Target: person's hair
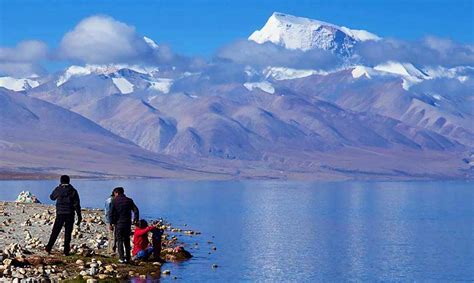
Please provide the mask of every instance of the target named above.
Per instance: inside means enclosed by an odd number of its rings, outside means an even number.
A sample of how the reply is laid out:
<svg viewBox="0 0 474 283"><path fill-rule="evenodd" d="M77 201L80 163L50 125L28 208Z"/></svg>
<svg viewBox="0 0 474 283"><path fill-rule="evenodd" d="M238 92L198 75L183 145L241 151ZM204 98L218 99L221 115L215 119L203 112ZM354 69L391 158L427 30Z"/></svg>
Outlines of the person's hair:
<svg viewBox="0 0 474 283"><path fill-rule="evenodd" d="M140 220L139 221L137 226L142 229L148 227L148 224L146 220L142 219Z"/></svg>
<svg viewBox="0 0 474 283"><path fill-rule="evenodd" d="M70 182L70 177L67 175L62 175L60 178L60 183L63 184L69 184Z"/></svg>
<svg viewBox="0 0 474 283"><path fill-rule="evenodd" d="M115 189L114 187L113 193L116 193L120 195L124 194L124 188L122 187L116 187Z"/></svg>

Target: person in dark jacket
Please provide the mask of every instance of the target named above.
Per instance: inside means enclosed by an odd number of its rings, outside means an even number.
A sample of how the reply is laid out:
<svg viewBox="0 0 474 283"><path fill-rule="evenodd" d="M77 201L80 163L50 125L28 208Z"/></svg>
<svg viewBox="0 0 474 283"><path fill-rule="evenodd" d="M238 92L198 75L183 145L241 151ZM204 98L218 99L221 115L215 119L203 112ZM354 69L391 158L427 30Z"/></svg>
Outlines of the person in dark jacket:
<svg viewBox="0 0 474 283"><path fill-rule="evenodd" d="M131 249L130 240L132 220L132 211L134 218L134 223L138 223L139 215L139 211L132 199L125 196L123 187L118 187L113 190L114 196L113 204L111 212L111 221L112 225L111 227L115 229L115 238L117 243L117 247L119 256L119 263L128 263L130 260L130 255Z"/></svg>
<svg viewBox="0 0 474 283"><path fill-rule="evenodd" d="M63 226L65 227L64 244L64 254L69 256L71 238L74 222L74 213L77 213L77 225L79 226L82 219L80 201L79 195L76 189L71 185L69 176L64 175L60 177L60 185L56 187L50 195L50 199L56 202L56 217L50 237L45 249L48 254L51 253L52 248Z"/></svg>

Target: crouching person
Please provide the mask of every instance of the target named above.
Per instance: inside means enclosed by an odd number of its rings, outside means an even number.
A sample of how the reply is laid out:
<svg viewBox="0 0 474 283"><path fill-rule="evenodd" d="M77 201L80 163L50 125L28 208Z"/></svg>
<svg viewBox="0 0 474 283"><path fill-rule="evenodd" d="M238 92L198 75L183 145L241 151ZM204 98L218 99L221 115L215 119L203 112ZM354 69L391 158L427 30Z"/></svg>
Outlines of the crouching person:
<svg viewBox="0 0 474 283"><path fill-rule="evenodd" d="M160 257L161 249L161 241L162 231L155 226L148 226L148 222L142 219L138 223L135 228L133 239L133 249L132 253L135 260L147 260L152 254L154 260L161 261ZM148 236L148 232L151 232L152 238L152 244L150 244Z"/></svg>

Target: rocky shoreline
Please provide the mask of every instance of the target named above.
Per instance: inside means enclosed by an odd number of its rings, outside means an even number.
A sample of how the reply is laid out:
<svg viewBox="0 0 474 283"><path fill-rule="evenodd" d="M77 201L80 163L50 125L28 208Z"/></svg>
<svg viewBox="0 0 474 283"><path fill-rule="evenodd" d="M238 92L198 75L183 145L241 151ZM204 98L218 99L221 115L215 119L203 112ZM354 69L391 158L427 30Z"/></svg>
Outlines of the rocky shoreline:
<svg viewBox="0 0 474 283"><path fill-rule="evenodd" d="M75 226L71 244L71 255L67 257L61 254L63 242L62 232L50 256L44 250L44 246L48 239L55 217L55 206L31 203L5 202L0 202L0 264L0 280L18 282L42 282L64 280L81 280L92 282L99 280L114 280L121 281L135 278L146 279L157 279L161 276L170 276L176 279L170 272L163 267L168 262L177 262L189 259L192 255L182 247L183 243L179 240L180 236L201 234L196 231L176 228L162 220L155 220L164 231L162 242L162 250L161 257L164 261L136 262L129 264L118 264L117 258L107 254L107 235L106 226L103 220L103 210L87 209L82 209L83 221L80 227Z"/></svg>

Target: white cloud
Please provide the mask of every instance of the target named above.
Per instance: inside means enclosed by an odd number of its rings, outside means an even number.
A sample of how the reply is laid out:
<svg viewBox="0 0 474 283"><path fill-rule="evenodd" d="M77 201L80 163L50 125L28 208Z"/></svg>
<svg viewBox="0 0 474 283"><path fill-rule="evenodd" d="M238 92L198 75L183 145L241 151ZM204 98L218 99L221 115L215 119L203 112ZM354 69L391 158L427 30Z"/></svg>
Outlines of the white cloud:
<svg viewBox="0 0 474 283"><path fill-rule="evenodd" d="M470 44L462 44L454 42L448 39L439 38L431 36L413 42L391 39L386 39L378 41L373 41L363 42L357 45L355 49L357 54L362 58L363 62L370 65L376 65L388 61L409 62L421 66L435 66L439 65L449 67L467 65L472 66L474 63L474 45Z"/></svg>
<svg viewBox="0 0 474 283"><path fill-rule="evenodd" d="M97 64L108 63L137 62L142 61L153 53L153 49L147 44L143 37L139 36L133 27L107 16L91 16L83 20L71 31L65 34L61 41L59 49L59 58L64 59L88 63L99 63Z"/></svg>
<svg viewBox="0 0 474 283"><path fill-rule="evenodd" d="M11 76L20 78L21 77L30 77L36 75L44 71L39 64L40 61L47 59L48 53L48 47L44 42L33 40L29 40L27 41L23 41L19 43L14 47L0 47L0 76Z"/></svg>
<svg viewBox="0 0 474 283"><path fill-rule="evenodd" d="M33 62L41 60L46 58L48 50L48 48L46 44L40 41L32 40L24 41L18 43L14 48L4 47L0 47L0 61L5 62Z"/></svg>

